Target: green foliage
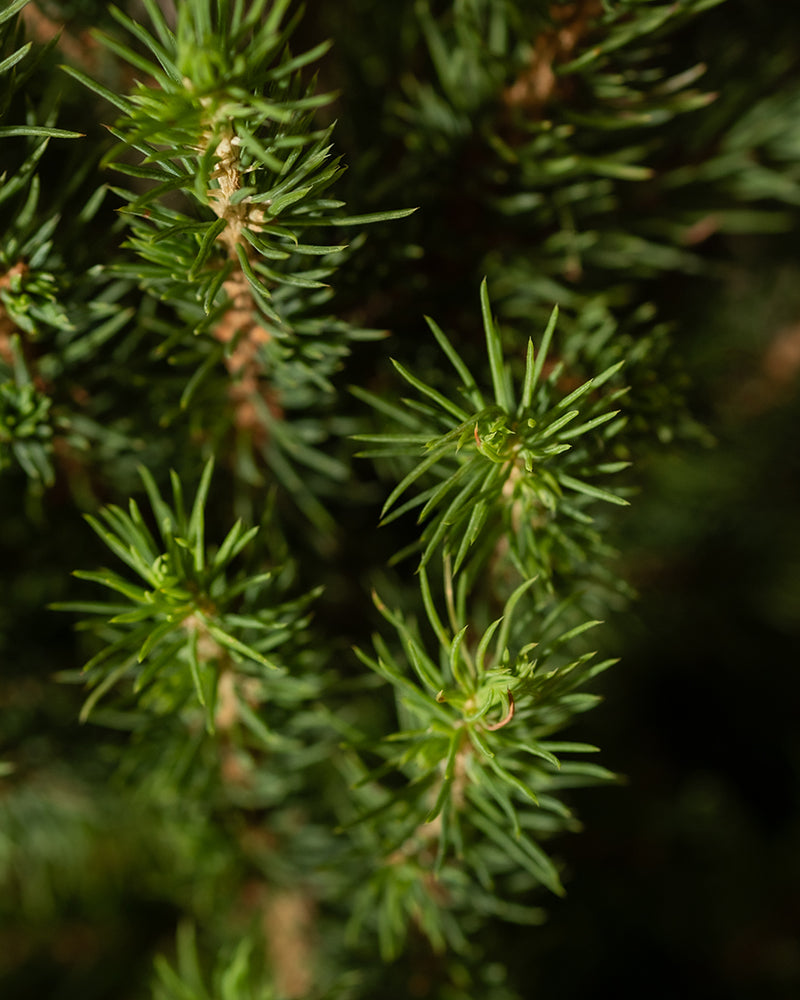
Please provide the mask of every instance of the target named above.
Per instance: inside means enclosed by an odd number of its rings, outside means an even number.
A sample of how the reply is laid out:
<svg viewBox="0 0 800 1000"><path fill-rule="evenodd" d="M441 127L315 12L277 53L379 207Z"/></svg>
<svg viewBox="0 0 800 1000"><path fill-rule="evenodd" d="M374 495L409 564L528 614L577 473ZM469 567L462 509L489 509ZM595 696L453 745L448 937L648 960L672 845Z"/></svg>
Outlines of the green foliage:
<svg viewBox="0 0 800 1000"><path fill-rule="evenodd" d="M402 434L360 436L383 447L363 454L371 457L424 456L402 479L383 506L385 515L408 488L429 471L436 483L394 511L385 521L421 505L418 521L427 523L421 535L423 550L420 565L425 566L441 544L444 554L454 556L454 571L458 571L479 538L481 544L471 570L474 576L505 537L508 556L523 578L575 572L574 563L590 561L573 531L564 531L560 522L565 516L582 527L593 523L586 506L597 500L625 505L624 499L590 481L595 475L620 471L630 463L607 461L611 441L626 421L607 407L624 393L624 388L584 401L617 375L622 361L555 400L564 365L557 364L543 377L558 310L554 311L537 353L529 338L522 385L516 393L510 369L503 361L502 341L491 314L485 281L480 290L493 395L487 399L476 380L442 330L429 318L428 324L460 379L459 391L469 408L453 402L394 362L402 377L435 405L408 402L406 412L388 407L375 396L356 391L385 412L397 417L408 429ZM564 490L578 495L572 499L564 498ZM583 410L572 407L583 398Z"/></svg>
<svg viewBox="0 0 800 1000"><path fill-rule="evenodd" d="M213 552L206 548L204 511L214 464L208 461L190 511L185 508L181 481L172 473L173 506L166 504L148 471L141 469L160 539L157 543L134 500L130 500L128 513L113 505L100 510L102 521L88 516L89 523L114 554L146 584L135 584L114 571L76 572L76 576L102 585L125 598L125 602L76 602L59 606L63 610L92 613L105 646L83 668L92 689L81 716L85 719L100 697L123 678L132 676L134 693L144 709L161 714L177 713L194 698L205 710L207 729L213 733L220 673L229 669L261 679L265 671L285 670L272 653L308 623L301 615L313 594L290 603L275 603L273 570L229 578L230 565L256 536L258 527L246 530L238 520ZM245 704L243 714L260 735L263 729Z"/></svg>
<svg viewBox="0 0 800 1000"><path fill-rule="evenodd" d="M464 608L451 609L451 629L445 628L434 606L425 570L419 571L425 607L439 647L436 657L429 655L415 628L376 599L378 609L399 635L403 658L396 657L379 635L374 638L377 659L360 653L360 660L395 687L404 728L369 748L386 762L360 779L363 784L395 769L407 777L406 787L387 789L368 818L395 814L394 849L403 855L411 821L419 831L418 837L435 857L432 870L437 878L446 864L454 868L444 879L464 879L468 870L486 892L511 864L556 893L564 892L556 868L537 843L537 838L570 817L570 811L557 797L562 781L612 778L604 769L585 764L561 763L556 751L593 751L593 747L547 740L576 712L591 707L594 698L574 691L613 661L590 665L593 653L560 660L561 649L598 622L587 622L562 634L552 634L555 614L538 624L543 640L515 648L512 625L515 608L533 581L528 579L511 596L503 612L477 639L470 639ZM386 951L394 954L397 945L388 945Z"/></svg>
<svg viewBox="0 0 800 1000"><path fill-rule="evenodd" d="M178 931L178 966L176 970L160 956L156 963L157 979L153 993L154 1000L238 1000L274 1000L277 994L264 983L256 985L251 970L251 942L243 940L228 963L220 963L214 974L214 983L210 990L206 987L198 953L194 933L190 925L181 925Z"/></svg>
<svg viewBox="0 0 800 1000"><path fill-rule="evenodd" d="M290 60L286 45L293 23L281 24L288 3L273 5L263 20L264 2L252 6L245 15L238 6L229 15L209 3L181 7L176 34L170 30L155 3L147 4L157 37L149 34L123 12L114 10L115 18L149 49L155 63L106 35L103 42L157 85L138 84L129 98L120 99L101 86L85 81L124 113L112 131L122 142L106 159L118 170L151 183L142 194L119 192L129 200L126 211L134 217L130 245L150 267L136 266L136 276L150 275L160 296L182 299L190 292L210 314L237 259L259 304L274 323L282 321L270 302L274 285L286 283L305 288L319 288L327 270L276 270L292 257L336 253L345 247L301 245L297 232L322 222L341 203L321 198L341 169L330 157L329 133L312 130L313 111L330 100L301 82L300 71L324 52L326 45ZM181 191L189 200L188 212L160 205L166 194ZM141 164L126 163L126 153L132 147L141 153Z"/></svg>
<svg viewBox="0 0 800 1000"><path fill-rule="evenodd" d="M578 830L579 788L616 781L581 735L581 715L600 701L596 678L617 660L613 626L632 593L615 555L645 469L666 443L703 436L687 404L683 354L670 340L679 324L697 323L693 289L709 295L721 270L711 234L779 233L798 221L797 87L744 99L697 88L715 69L682 52L689 33L723 1L520 3L509 0L417 0L376 13L366 0L303 12L282 0L141 0L94 18L92 0L28 9L36 33L56 10L109 28L29 42L17 0L0 16L0 501L0 541L30 557L34 568L3 592L0 639L14 653L13 682L35 675L33 698L58 689L66 723L32 711L3 748L0 822L0 909L40 928L71 906L124 911L128 881L169 911L135 962L139 978L177 926L176 958L157 957L151 994L159 1000L425 997L519 1000L508 924L541 925L546 901L569 886L563 834ZM78 617L75 637L25 627L46 605ZM373 464L351 463L354 440ZM82 877L97 852L99 875Z"/></svg>
<svg viewBox="0 0 800 1000"><path fill-rule="evenodd" d="M147 0L152 33L119 9L111 13L148 55L109 35L94 33L101 44L148 79L121 96L72 65L64 69L122 113L110 131L120 142L105 155L103 163L134 179L136 190L112 189L125 203L127 255L114 263L114 271L136 283L147 293L140 320L162 341L155 351L184 373L181 395L161 419L171 423L192 409L203 414L210 396L213 418L195 429L202 437L218 438L218 428L247 427L237 442L240 476L258 483L264 462L302 509L324 532L333 525L311 486L319 479L341 481L348 475L345 463L324 451L319 420L306 419L315 408L328 406L333 393L330 379L346 354L348 339L369 334L321 311L331 294L327 282L348 246L313 240L324 227L350 227L407 216L409 209L344 216L341 201L327 195L343 168L331 153L330 128L316 128L315 114L330 101L303 72L329 48L326 42L293 56L288 43L298 21L286 2L231 6L209 0L180 6L176 30L172 31L155 1ZM218 413L224 384L238 413ZM296 422L283 419L291 411L302 414ZM203 399L196 396L217 375Z"/></svg>
<svg viewBox="0 0 800 1000"><path fill-rule="evenodd" d="M46 60L55 43L39 48L34 52L32 42L23 43L24 33L22 26L16 16L28 4L29 0L12 0L0 14L0 77L6 77L0 102L0 120L5 115L9 108L13 94L22 88L42 62ZM51 122L41 123L34 114L27 123L0 127L0 138L9 138L15 136L73 138L78 137L81 133L52 127Z"/></svg>
<svg viewBox="0 0 800 1000"><path fill-rule="evenodd" d="M19 337L15 335L10 344L12 366L0 359L0 471L17 462L27 476L46 485L53 485L54 475L50 454L53 430L49 420L50 400L35 388L22 356Z"/></svg>

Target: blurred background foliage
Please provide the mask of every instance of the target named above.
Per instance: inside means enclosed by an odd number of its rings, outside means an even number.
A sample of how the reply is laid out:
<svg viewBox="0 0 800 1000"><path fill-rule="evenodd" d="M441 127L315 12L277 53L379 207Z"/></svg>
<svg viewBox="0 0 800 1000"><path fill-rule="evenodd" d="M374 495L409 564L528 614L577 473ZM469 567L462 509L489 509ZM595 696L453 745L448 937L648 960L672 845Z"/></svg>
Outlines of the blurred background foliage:
<svg viewBox="0 0 800 1000"><path fill-rule="evenodd" d="M582 791L574 797L585 830L554 845L566 867L567 898L549 901L543 926L489 930L479 944L487 957L481 996L584 998L612 990L711 1000L789 1000L800 993L800 739L796 716L800 697L800 262L797 255L800 156L800 7L731 0L678 27L657 52L668 77L702 61L708 68L698 85L720 98L658 131L658 177L630 193L598 187L589 211L606 215L605 230L638 235L638 199L662 199L664 218L693 231L682 247L651 268L623 245L603 284L593 268L587 286L563 261L567 250L545 246L571 217L517 216L502 204L504 183L476 108L466 107L458 128L430 129L436 84L413 3L308 0L299 44L335 41L321 68L321 86L341 91L333 110L337 148L349 168L336 190L353 213L409 204L422 206L412 218L375 231L337 281L337 310L359 324L392 329L391 344L360 345L348 366L347 379L358 385L387 356L424 357L428 336L419 317L427 312L444 328L479 333L475 289L488 272L500 316L539 330L545 304L563 292L574 329L587 302L621 311L629 324L648 301L669 331L675 382L651 387L657 446L637 461L639 496L613 529L623 574L639 593L636 603L608 620L606 643L622 660L602 681L603 704L580 721L570 736L602 746L604 763L627 777L623 787ZM56 492L44 514L21 486L21 474L0 490L0 758L15 763L0 797L0 995L129 1000L148 995L154 950L171 953L178 914L209 917L214 901L195 887L227 884L230 861L212 826L178 822L181 803L138 801L118 788L113 734L78 724L81 691L52 681L65 662L81 663L82 650L67 618L41 609L68 594L70 569L101 562L100 548L86 531L78 537L67 499ZM63 52L80 62L102 60L85 29L109 20L95 0L43 1L33 31L64 21ZM336 600L322 615L356 629L358 580L369 560L357 543L362 510L338 510L353 580L336 577ZM430 996L437 960L412 942L412 952L373 983L375 997ZM74 198L82 152L44 163L44 195L56 203L66 175ZM715 204L745 182L747 211L762 213L754 234L745 215L714 218ZM85 96L65 85L59 125L87 131ZM727 143L719 170L701 179L675 177ZM677 436L666 408L679 387L693 418ZM102 207L92 223L98 233L113 232L113 213ZM757 143L760 177L742 170ZM508 986L490 958L498 950L509 968ZM117 487L133 480L133 469L120 459ZM362 471L364 495L378 498L381 489ZM623 150L633 139L618 135L602 142ZM459 984L458 959L449 960L451 982ZM494 201L475 189L492 181ZM55 563L48 534L61 539Z"/></svg>

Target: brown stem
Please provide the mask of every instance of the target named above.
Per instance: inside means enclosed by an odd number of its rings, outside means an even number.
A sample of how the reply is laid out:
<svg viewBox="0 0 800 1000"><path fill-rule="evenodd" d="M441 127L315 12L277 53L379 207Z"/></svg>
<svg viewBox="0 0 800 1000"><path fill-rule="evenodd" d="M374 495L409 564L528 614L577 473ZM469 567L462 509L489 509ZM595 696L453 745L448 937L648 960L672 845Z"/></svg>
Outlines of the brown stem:
<svg viewBox="0 0 800 1000"><path fill-rule="evenodd" d="M556 66L573 58L580 44L589 31L595 18L601 14L603 9L600 0L576 0L576 2L564 4L551 3L550 16L554 23L553 27L540 33L533 45L533 51L529 64L516 80L503 92L503 99L508 108L521 108L534 116L541 115L546 105L558 95L559 81L555 71Z"/></svg>

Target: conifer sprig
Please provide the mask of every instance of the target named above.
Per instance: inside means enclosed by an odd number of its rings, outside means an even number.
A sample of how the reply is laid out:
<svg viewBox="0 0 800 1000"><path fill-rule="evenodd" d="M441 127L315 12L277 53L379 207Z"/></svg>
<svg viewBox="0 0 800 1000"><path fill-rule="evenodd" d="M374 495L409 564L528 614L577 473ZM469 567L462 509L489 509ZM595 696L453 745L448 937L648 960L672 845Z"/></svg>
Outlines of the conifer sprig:
<svg viewBox="0 0 800 1000"><path fill-rule="evenodd" d="M626 498L597 484L597 477L623 470L629 462L609 460L613 438L625 425L625 416L611 406L627 391L619 386L600 392L609 382L613 386L623 362L613 365L566 393L558 387L564 366L555 364L544 374L558 313L555 309L537 351L529 338L522 384L515 384L510 365L504 361L501 335L491 314L486 281L481 285L481 302L491 386L484 390L438 325L428 318L430 329L460 379L459 402L429 385L395 362L398 372L426 401L405 401L405 408L392 407L361 389L355 393L395 417L407 430L391 434L361 435L357 438L379 446L360 455L373 458L411 458L414 464L389 495L383 509L384 523L420 507L417 519L422 527L420 567L424 567L439 548L453 560L457 572L474 548L485 555L502 537L507 539L509 556L524 578L542 575L546 579L576 556L577 544L571 546L562 523L566 518L579 533L592 522L592 506L599 501L625 506ZM398 507L401 496L422 479L432 484Z"/></svg>
<svg viewBox="0 0 800 1000"><path fill-rule="evenodd" d="M132 179L131 189L115 187L128 228L126 254L111 265L155 300L141 317L148 332L162 338L155 352L185 373L184 385L161 418L167 424L191 409L196 415L207 382L210 417L197 433L216 442L235 435L234 455L240 475L255 483L265 464L310 521L329 534L334 524L317 495L316 481L345 479L346 464L324 449L315 410L331 402L331 377L341 363L351 336L370 335L323 311L330 294L328 280L348 249L346 242L324 242L324 228L358 226L408 215L406 210L347 216L329 190L344 168L331 149L331 127L320 128L315 115L331 100L305 72L328 50L327 42L295 55L289 45L299 15L290 13L290 0L231 4L224 0L194 0L179 5L174 32L154 0L146 0L151 30L114 7L111 13L136 44L95 33L104 48L143 75L128 95L118 95L73 65L65 70L114 106L120 114L110 131L119 140L104 162Z"/></svg>
<svg viewBox="0 0 800 1000"><path fill-rule="evenodd" d="M324 195L343 168L331 152L331 128L320 130L314 126L314 113L332 100L301 74L329 48L327 42L294 56L287 46L298 16L286 18L291 0L253 2L248 9L219 0L199 0L179 6L177 30L171 31L155 1L145 0L153 26L152 34L122 11L112 7L112 15L150 53L146 57L111 36L97 33L104 46L147 76L128 97L118 97L74 67L64 68L123 112L111 131L120 141L105 162L144 183L142 192L119 191L133 220L130 246L150 267L143 272L173 296L183 284L183 296L200 300L207 314L219 300L226 280L234 273L244 274L258 307L279 326L283 320L271 303L274 288L284 283L309 289L322 287L330 268L303 269L298 259L341 253L345 246L302 243L300 234L311 227L351 225L403 216L405 211L348 218L338 211L344 203ZM189 200L186 208L168 207L177 191ZM131 148L139 152L139 164L128 161Z"/></svg>
<svg viewBox="0 0 800 1000"><path fill-rule="evenodd" d="M453 938L446 913L435 913L437 893L449 896L451 906L475 892L492 890L495 880L517 871L558 894L564 893L557 869L540 845L541 838L571 822L569 809L559 796L560 787L614 779L606 769L583 761L561 760L558 753L595 752L596 747L550 739L579 712L592 707L597 698L579 689L615 661L594 662L593 651L574 652L581 636L599 622L587 621L565 630L559 626L561 607L537 618L526 605L533 580L522 583L508 600L502 614L478 636L452 607L447 626L440 618L424 567L419 573L423 603L434 637L433 650L414 623L375 597L377 608L396 633L402 651L396 651L379 635L373 636L375 656L357 651L360 660L394 688L401 727L377 742L366 741L357 747L362 761L375 756L381 762L373 768L361 763L354 772L363 808L355 822L381 826L384 860L362 892L382 911L377 918L384 952L390 958L401 945L407 927L397 917L397 909L426 913L425 928L434 943ZM413 887L412 872L425 872L429 881ZM396 776L401 775L406 783L398 788Z"/></svg>
<svg viewBox="0 0 800 1000"><path fill-rule="evenodd" d="M102 696L122 681L133 681L133 694L142 706L158 714L178 712L193 701L204 708L207 730L214 731L219 679L226 670L262 678L265 671L286 672L286 667L273 652L308 623L303 614L314 594L289 602L276 595L276 568L253 574L240 572L230 576L230 565L253 540L259 528L246 529L238 520L218 547L210 548L205 539L205 511L214 463L208 461L190 509L185 507L182 481L172 473L173 504L167 505L148 470L140 469L158 534L153 534L134 499L130 499L128 513L113 505L101 509L99 518L87 516L88 523L107 546L142 582L135 582L113 570L75 571L76 576L110 589L123 599L115 602L72 602L55 605L58 609L93 615L83 626L96 629L106 644L85 666L86 683L93 688L81 712L84 720ZM254 727L260 725L245 704L241 716Z"/></svg>
<svg viewBox="0 0 800 1000"><path fill-rule="evenodd" d="M330 100L301 79L301 70L320 56L327 45L291 58L286 45L297 18L283 24L288 2L273 3L263 18L265 2L254 4L248 11L210 0L180 6L176 33L171 32L155 2L146 3L155 30L153 35L123 12L112 7L115 19L149 51L149 58L109 36L100 35L103 45L146 75L129 97L113 100L122 113L112 131L121 142L106 158L116 169L144 182L141 193L119 191L133 220L130 246L150 267L146 269L159 292L202 301L206 313L212 310L232 272L243 273L259 306L278 325L280 318L269 303L275 284L287 282L309 288L320 287L319 273L280 267L293 255L318 255L342 251L342 246L303 246L297 233L342 204L321 197L342 169L330 154L329 133L313 129L313 111ZM106 98L106 90L74 67L66 69ZM163 203L168 195L172 206L177 191L188 200L179 209ZM140 163L130 163L128 150L137 149Z"/></svg>

